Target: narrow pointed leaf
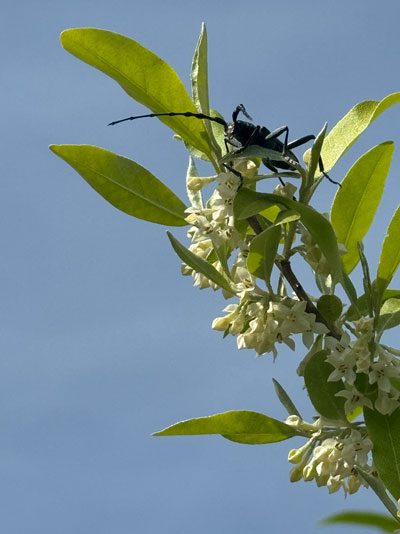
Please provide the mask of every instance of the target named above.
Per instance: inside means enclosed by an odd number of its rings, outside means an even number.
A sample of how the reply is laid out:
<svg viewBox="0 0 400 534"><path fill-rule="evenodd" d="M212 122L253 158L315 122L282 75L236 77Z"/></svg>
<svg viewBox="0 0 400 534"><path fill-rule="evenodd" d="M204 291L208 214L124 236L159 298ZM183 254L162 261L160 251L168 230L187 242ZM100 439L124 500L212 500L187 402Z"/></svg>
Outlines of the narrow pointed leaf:
<svg viewBox="0 0 400 534"><path fill-rule="evenodd" d="M208 83L208 68L207 33L205 24L202 23L200 34L193 58L191 71L192 91L193 100L198 111L208 115L210 114L209 104Z"/></svg>
<svg viewBox="0 0 400 534"><path fill-rule="evenodd" d="M302 417L298 411L293 402L286 391L277 380L273 378L273 382L276 394L277 394L278 398L284 407L287 411L289 415L297 415L298 417Z"/></svg>
<svg viewBox="0 0 400 534"><path fill-rule="evenodd" d="M323 350L313 354L307 363L304 369L304 377L305 383L311 402L320 415L332 420L346 420L344 406L345 400L341 397L335 397L336 393L343 390L344 386L342 381L328 382L328 378L334 369L332 365L325 361L328 353L327 351Z"/></svg>
<svg viewBox="0 0 400 534"><path fill-rule="evenodd" d="M197 112L195 107L185 87L172 67L152 52L135 41L117 33L93 28L79 28L66 30L61 35L61 43L65 49L83 61L100 70L118 82L121 87L134 99L147 107L154 113L181 112ZM190 144L210 157L210 149L207 135L203 122L195 118L179 117L160 117L160 120L166 124Z"/></svg>
<svg viewBox="0 0 400 534"><path fill-rule="evenodd" d="M271 226L252 239L250 246L250 251L247 260L247 268L253 275L264 280L269 284L272 270L275 260L281 236L281 227L279 226Z"/></svg>
<svg viewBox="0 0 400 534"><path fill-rule="evenodd" d="M382 101L363 101L355 106L338 122L325 138L321 154L326 171L329 171L358 138L369 125L384 111L393 105L400 102L400 93L394 93L384 98Z"/></svg>
<svg viewBox="0 0 400 534"><path fill-rule="evenodd" d="M334 514L323 519L320 523L327 525L334 524L341 524L362 525L370 527L376 527L381 532L386 532L391 533L398 528L400 528L399 522L386 515L365 511L348 511Z"/></svg>
<svg viewBox="0 0 400 534"><path fill-rule="evenodd" d="M375 147L362 156L351 168L342 182L342 187L338 189L331 210L331 221L338 237L338 241L346 246L347 252L342 258L346 273L350 273L358 263L359 257L357 246L357 242L362 240L370 227L381 199L386 178L389 170L395 144L391 142L385 142Z"/></svg>
<svg viewBox="0 0 400 534"><path fill-rule="evenodd" d="M268 207L272 205L282 206L290 210L295 211L300 214L302 222L307 228L325 256L330 265L331 269L332 277L335 282L341 282L343 270L342 264L338 249L336 235L329 221L311 207L288 198L277 195L265 193L257 193L246 188L242 188L235 197L234 206L235 216L239 219L245 219L260 212Z"/></svg>
<svg viewBox="0 0 400 534"><path fill-rule="evenodd" d="M328 124L326 122L322 129L316 137L316 138L311 149L310 162L308 166L307 175L307 180L309 186L313 183L316 172L319 167L319 160ZM317 174L318 175L322 174L319 171Z"/></svg>
<svg viewBox="0 0 400 534"><path fill-rule="evenodd" d="M381 296L391 281L400 263L400 248L399 244L400 228L400 205L394 215L390 223L383 245L380 258L377 274L377 283L379 292Z"/></svg>
<svg viewBox="0 0 400 534"><path fill-rule="evenodd" d="M87 145L51 145L50 149L70 165L101 195L114 206L129 215L155 223L172 226L182 226L187 225L184 211L186 207L182 201L165 185L147 170L132 160L123 157L98 147Z"/></svg>
<svg viewBox="0 0 400 534"><path fill-rule="evenodd" d="M192 95L195 106L198 111L206 115L210 116L209 94L208 85L208 56L207 33L205 24L202 23L201 31L195 51L192 63L191 73L192 89ZM216 156L216 160L220 159L222 154L219 146L214 137L213 127L212 129L213 121L204 120L204 126L207 132L210 144Z"/></svg>
<svg viewBox="0 0 400 534"><path fill-rule="evenodd" d="M385 485L382 481L382 479L368 472L363 470L358 464L357 469L358 473L370 487L375 493L387 509L397 521L398 520L397 511L397 507L389 495L387 489Z"/></svg>
<svg viewBox="0 0 400 534"><path fill-rule="evenodd" d="M288 439L298 434L294 428L279 421L263 414L251 411L241 410L239 411L231 411L206 417L202 417L188 420L177 423L161 431L154 433L155 436L198 435L207 434L219 434L228 439L239 443L250 444L264 444L276 442Z"/></svg>
<svg viewBox="0 0 400 534"><path fill-rule="evenodd" d="M369 435L373 443L373 451L372 451L374 463L383 482L396 500L400 498L400 408L396 409L391 415L384 415L374 410L364 408L365 421L368 429Z"/></svg>
<svg viewBox="0 0 400 534"><path fill-rule="evenodd" d="M173 248L182 261L195 271L202 274L222 288L231 293L234 293L228 279L215 269L213 265L195 254L182 245L170 232L166 232Z"/></svg>

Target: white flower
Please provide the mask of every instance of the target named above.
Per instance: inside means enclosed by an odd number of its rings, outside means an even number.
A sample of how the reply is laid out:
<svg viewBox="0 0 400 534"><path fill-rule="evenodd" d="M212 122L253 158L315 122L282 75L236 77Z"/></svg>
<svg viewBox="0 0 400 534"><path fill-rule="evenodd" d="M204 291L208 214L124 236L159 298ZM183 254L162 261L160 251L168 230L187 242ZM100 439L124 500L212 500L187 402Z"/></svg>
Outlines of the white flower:
<svg viewBox="0 0 400 534"><path fill-rule="evenodd" d="M371 370L369 373L369 383L372 384L377 383L379 389L383 392L388 393L392 391L393 387L390 379L394 377L399 378L399 369L382 361L378 361L371 364Z"/></svg>
<svg viewBox="0 0 400 534"><path fill-rule="evenodd" d="M335 394L335 396L345 398L346 400L345 405L344 403L345 412L348 413L352 412L356 407L361 406L365 406L372 409L372 402L366 397L361 393L354 387L350 390L342 390Z"/></svg>
<svg viewBox="0 0 400 534"><path fill-rule="evenodd" d="M400 406L399 399L398 401L399 396L399 392L393 396L379 389L378 393L378 397L375 403L375 408L381 413L385 415L389 415L396 409Z"/></svg>
<svg viewBox="0 0 400 534"><path fill-rule="evenodd" d="M364 482L358 477L356 465L362 466L366 471L370 472L372 468L368 463L372 447L372 441L355 429L348 433L343 437L328 438L322 441L312 452L312 457L306 466L305 459L309 457L304 449L308 446L312 448L312 441L318 439L318 434L314 434L310 441L297 451L292 451L288 460L295 461L299 460L297 470L301 467L304 481L315 480L318 486L326 485L331 494L342 488L346 493L355 493ZM298 471L291 470L291 481L296 481L300 479ZM307 452L311 454L311 449Z"/></svg>
<svg viewBox="0 0 400 534"><path fill-rule="evenodd" d="M326 361L328 362L335 368L329 376L328 378L328 382L341 380L343 378L351 385L353 385L355 381L356 377L356 373L354 371L355 362L355 358L352 352L345 351L341 354L336 351L327 356Z"/></svg>
<svg viewBox="0 0 400 534"><path fill-rule="evenodd" d="M330 350L331 354L335 354L339 356L343 355L346 350L350 350L349 344L350 342L350 337L346 332L341 335L340 341L331 336L327 336L325 339L325 348Z"/></svg>
<svg viewBox="0 0 400 534"><path fill-rule="evenodd" d="M186 182L188 190L195 192L200 191L202 188L215 180L215 176L203 177L195 176L191 176L189 177L188 177Z"/></svg>

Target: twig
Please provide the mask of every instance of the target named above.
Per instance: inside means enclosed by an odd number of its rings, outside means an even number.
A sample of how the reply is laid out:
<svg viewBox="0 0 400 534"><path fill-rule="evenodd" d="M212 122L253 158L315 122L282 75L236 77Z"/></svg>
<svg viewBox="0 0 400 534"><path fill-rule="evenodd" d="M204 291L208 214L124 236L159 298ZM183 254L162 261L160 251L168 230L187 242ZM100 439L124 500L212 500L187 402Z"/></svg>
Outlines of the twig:
<svg viewBox="0 0 400 534"><path fill-rule="evenodd" d="M281 272L284 277L292 288L299 300L307 302L306 309L307 313L313 313L316 317L316 321L325 325L329 331L328 335L340 341L341 336L334 328L333 326L328 323L310 299L308 295L298 280L291 267L290 260L276 260L275 264ZM256 216L252 216L247 219L249 224L256 234L262 233L262 228Z"/></svg>

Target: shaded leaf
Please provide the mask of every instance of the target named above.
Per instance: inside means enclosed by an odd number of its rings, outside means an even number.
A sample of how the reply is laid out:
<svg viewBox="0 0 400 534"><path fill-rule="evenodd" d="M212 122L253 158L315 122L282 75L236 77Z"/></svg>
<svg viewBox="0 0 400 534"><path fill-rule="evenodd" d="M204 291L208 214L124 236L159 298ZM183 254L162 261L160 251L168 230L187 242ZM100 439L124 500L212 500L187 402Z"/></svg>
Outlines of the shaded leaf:
<svg viewBox="0 0 400 534"><path fill-rule="evenodd" d="M391 106L400 102L400 93L394 93L384 98L382 101L363 101L352 108L332 129L328 134L325 139L321 153L326 171L329 171L358 138L367 127L384 111Z"/></svg>
<svg viewBox="0 0 400 534"><path fill-rule="evenodd" d="M222 288L231 293L234 293L227 278L215 269L213 265L195 254L182 245L170 232L166 232L173 248L182 261L195 271L202 274Z"/></svg>
<svg viewBox="0 0 400 534"><path fill-rule="evenodd" d="M400 409L396 409L391 415L384 415L374 410L364 408L365 421L368 429L369 435L373 443L373 456L374 464L384 484L396 500L400 498Z"/></svg>
<svg viewBox="0 0 400 534"><path fill-rule="evenodd" d="M337 192L331 208L331 223L336 232L338 241L346 246L347 251L342 258L346 273L350 273L358 263L359 257L357 246L357 242L362 240L366 234L372 222L381 199L386 178L389 170L394 148L393 142L385 142L375 147L362 156L350 169Z"/></svg>
<svg viewBox="0 0 400 534"><path fill-rule="evenodd" d="M239 443L250 444L263 444L276 442L285 440L299 434L290 426L277 420L253 411L239 410L241 411L231 411L210 416L191 419L177 423L161 431L154 433L155 436L194 435L211 434L219 434L228 439Z"/></svg>
<svg viewBox="0 0 400 534"><path fill-rule="evenodd" d="M335 397L336 393L343 390L344 386L342 381L328 382L328 378L334 369L332 365L325 361L328 354L327 350L322 350L312 355L310 359L308 360L304 370L304 378L306 387L311 401L314 407L320 415L332 420L346 420L344 407L345 399L341 397Z"/></svg>
<svg viewBox="0 0 400 534"><path fill-rule="evenodd" d="M387 509L397 521L398 520L397 511L397 507L387 492L385 485L379 477L364 470L358 465L357 470L358 473L370 487L375 493Z"/></svg>
<svg viewBox="0 0 400 534"><path fill-rule="evenodd" d="M274 224L277 225L287 224L288 223L293 222L300 219L301 217L299 213L293 210L285 209L279 212L275 220Z"/></svg>
<svg viewBox="0 0 400 534"><path fill-rule="evenodd" d="M277 195L265 193L259 193L252 191L247 188L242 188L237 194L234 201L234 210L235 216L239 219L244 219L256 214L273 205L283 206L300 214L302 223L306 226L313 238L320 248L330 265L333 280L336 282L342 282L342 277L343 269L341 260L338 249L336 235L330 223L319 213L309 206L285 197Z"/></svg>
<svg viewBox="0 0 400 534"><path fill-rule="evenodd" d="M253 238L250 244L250 250L247 259L247 267L250 273L259 278L264 279L269 285L272 270L273 268L281 236L281 227L279 226L271 226Z"/></svg>
<svg viewBox="0 0 400 534"><path fill-rule="evenodd" d="M182 226L187 225L184 211L186 207L180 199L165 185L147 170L132 160L123 157L98 147L87 145L51 145L50 149L70 165L101 195L115 207L128 214L152 222L172 226Z"/></svg>
<svg viewBox="0 0 400 534"><path fill-rule="evenodd" d="M172 67L152 52L135 41L117 33L93 28L79 28L66 30L62 33L60 38L63 47L78 58L98 69L117 81L120 85L132 98L149 108L153 113L184 112L197 112L195 107L185 87ZM160 117L159 119L167 125L189 143L211 158L208 136L202 121L195 118L179 117Z"/></svg>
<svg viewBox="0 0 400 534"><path fill-rule="evenodd" d="M273 378L273 382L276 394L277 394L278 398L284 407L287 411L289 415L296 415L301 418L301 416L294 404L285 390L277 380Z"/></svg>
<svg viewBox="0 0 400 534"><path fill-rule="evenodd" d="M320 523L327 525L332 524L349 524L369 526L378 528L382 532L392 533L395 529L400 528L400 523L389 516L367 511L347 511L334 514L323 519Z"/></svg>
<svg viewBox="0 0 400 534"><path fill-rule="evenodd" d="M342 312L343 306L342 302L338 296L334 295L325 294L320 297L317 302L317 309L329 323L334 323L340 316Z"/></svg>
<svg viewBox="0 0 400 534"><path fill-rule="evenodd" d="M360 312L364 316L368 315L368 304L366 295L364 294L358 298L356 302L357 308ZM400 299L400 290L396 290L385 290L381 298L381 301L384 302L389 298L393 298ZM346 312L346 319L351 321L355 320L359 318L357 311L352 304Z"/></svg>

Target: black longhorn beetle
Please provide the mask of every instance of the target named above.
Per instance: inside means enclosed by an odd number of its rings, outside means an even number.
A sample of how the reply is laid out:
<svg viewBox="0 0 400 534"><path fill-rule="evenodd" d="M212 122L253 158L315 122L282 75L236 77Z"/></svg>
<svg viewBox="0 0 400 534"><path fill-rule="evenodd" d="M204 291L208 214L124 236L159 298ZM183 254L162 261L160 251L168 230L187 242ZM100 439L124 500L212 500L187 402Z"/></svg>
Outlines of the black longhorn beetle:
<svg viewBox="0 0 400 534"><path fill-rule="evenodd" d="M226 149L230 145L234 147L234 152L237 153L252 145L256 145L281 153L288 161L284 161L280 159L275 160L270 157L261 159L265 166L273 172L277 173L278 169L289 170L295 168L290 162L290 160L298 164L298 159L292 150L316 138L314 134L304 136L292 142L288 142L289 129L288 126L283 126L271 132L265 126L256 126L249 122L236 119L241 111L247 119L252 120L251 116L247 112L244 106L240 103L233 112L232 117L232 121L227 123L224 119L216 116L214 117L208 116L202 113L184 112L153 113L137 116L133 116L129 117L109 123L109 125L114 125L123 122L142 118L166 116L182 116L213 121L224 127L224 134ZM338 182L333 181L324 170L322 159L319 156L319 168L321 173L331 182L340 186ZM283 143L278 137L285 133L285 137ZM279 179L283 185L284 183L279 177Z"/></svg>

